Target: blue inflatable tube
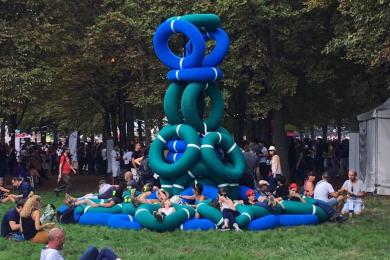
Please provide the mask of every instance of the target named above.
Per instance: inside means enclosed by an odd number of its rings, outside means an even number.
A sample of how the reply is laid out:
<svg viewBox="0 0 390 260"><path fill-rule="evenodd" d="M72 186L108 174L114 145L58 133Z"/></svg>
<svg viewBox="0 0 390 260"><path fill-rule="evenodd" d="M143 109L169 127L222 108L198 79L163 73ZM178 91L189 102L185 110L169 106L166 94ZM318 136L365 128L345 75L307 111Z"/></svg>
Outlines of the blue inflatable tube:
<svg viewBox="0 0 390 260"><path fill-rule="evenodd" d="M291 226L310 225L314 225L318 224L318 217L315 215L279 215L277 216L279 223L279 225L282 226Z"/></svg>
<svg viewBox="0 0 390 260"><path fill-rule="evenodd" d="M203 195L208 199L217 199L218 197L218 189L212 186L208 185L203 185ZM180 194L186 196L191 196L194 194L193 191L192 187L190 187L186 189Z"/></svg>
<svg viewBox="0 0 390 260"><path fill-rule="evenodd" d="M153 43L156 54L163 64L172 69L180 69L198 67L200 66L204 56L205 48L205 42L201 33L194 25L186 21L174 20L163 22L157 29L153 39ZM170 36L175 33L182 33L192 42L193 46L193 50L191 54L185 57L181 58L177 56L170 50L169 45L169 40Z"/></svg>
<svg viewBox="0 0 390 260"><path fill-rule="evenodd" d="M166 159L168 163L173 163L177 161L182 157L184 153L175 153L169 152L167 155Z"/></svg>
<svg viewBox="0 0 390 260"><path fill-rule="evenodd" d="M219 65L227 54L229 47L229 38L227 34L223 29L219 28L218 27L215 31L211 31L205 32L202 33L203 37L206 41L210 40L214 40L216 42L215 45L214 49L206 56L204 58L202 62L202 67L215 67ZM186 46L186 52L188 55L192 53L192 43L189 41Z"/></svg>
<svg viewBox="0 0 390 260"><path fill-rule="evenodd" d="M84 213L86 214L82 214L79 220L79 223L83 225L100 225L104 226L107 225L108 219L114 214L106 213Z"/></svg>
<svg viewBox="0 0 390 260"><path fill-rule="evenodd" d="M200 231L214 230L217 228L216 224L211 221L207 219L190 219L192 220L188 220L183 224L180 227L181 230L186 230L186 231L190 230L193 231L202 230Z"/></svg>
<svg viewBox="0 0 390 260"><path fill-rule="evenodd" d="M213 67L202 67L198 68L194 68L177 70L172 70L168 72L167 76L168 80L173 81L185 81L206 82L213 82L218 80L222 78L222 72L219 68Z"/></svg>
<svg viewBox="0 0 390 260"><path fill-rule="evenodd" d="M119 229L123 229L138 230L142 229L142 227L137 221L134 216L123 214L116 214L114 215L113 215L108 219L107 224L109 228Z"/></svg>
<svg viewBox="0 0 390 260"><path fill-rule="evenodd" d="M251 221L247 227L248 230L254 231L258 231L276 228L279 224L279 220L277 216L273 215L267 215L267 216Z"/></svg>
<svg viewBox="0 0 390 260"><path fill-rule="evenodd" d="M171 140L167 142L167 147L170 152L181 153L182 153L186 150L187 144L184 140Z"/></svg>

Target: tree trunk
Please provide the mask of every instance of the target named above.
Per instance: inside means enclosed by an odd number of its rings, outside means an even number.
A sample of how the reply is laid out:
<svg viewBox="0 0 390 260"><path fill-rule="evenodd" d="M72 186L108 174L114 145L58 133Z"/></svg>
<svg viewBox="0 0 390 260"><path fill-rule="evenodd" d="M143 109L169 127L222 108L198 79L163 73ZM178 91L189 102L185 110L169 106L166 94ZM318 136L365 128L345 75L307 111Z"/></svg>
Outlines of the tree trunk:
<svg viewBox="0 0 390 260"><path fill-rule="evenodd" d="M0 144L5 144L5 126L6 122L4 118L1 123L1 125L0 132L1 130L0 137Z"/></svg>
<svg viewBox="0 0 390 260"><path fill-rule="evenodd" d="M322 139L325 141L327 141L328 127L327 125L322 125Z"/></svg>
<svg viewBox="0 0 390 260"><path fill-rule="evenodd" d="M125 116L123 95L118 91L118 121L120 132L120 143L122 147L126 146L127 135L126 131L125 122Z"/></svg>
<svg viewBox="0 0 390 260"><path fill-rule="evenodd" d="M11 137L10 144L10 146L15 148L15 132L18 126L17 121L17 116L15 115L11 115L9 118L9 125L8 132Z"/></svg>
<svg viewBox="0 0 390 260"><path fill-rule="evenodd" d="M143 139L144 141L143 137L142 122L143 121L139 120L137 122L138 126L137 130L138 134L138 141L139 143L143 143Z"/></svg>
<svg viewBox="0 0 390 260"><path fill-rule="evenodd" d="M58 145L58 131L57 127L53 127L53 143L55 146Z"/></svg>
<svg viewBox="0 0 390 260"><path fill-rule="evenodd" d="M125 102L125 110L126 118L127 130L127 134L126 145L130 145L133 141L134 143L134 120L133 109L133 105L129 102Z"/></svg>
<svg viewBox="0 0 390 260"><path fill-rule="evenodd" d="M314 132L314 126L311 126L310 131L311 139L314 140L315 139Z"/></svg>
<svg viewBox="0 0 390 260"><path fill-rule="evenodd" d="M148 109L146 105L143 109L144 122L145 128L145 142L146 146L149 146L151 142L151 128L149 116Z"/></svg>
<svg viewBox="0 0 390 260"><path fill-rule="evenodd" d="M111 125L112 135L114 140L114 144L117 145L118 143L118 131L117 116L117 112L115 108L112 108L110 112Z"/></svg>
<svg viewBox="0 0 390 260"><path fill-rule="evenodd" d="M341 120L338 120L337 125L337 129L338 141L340 144L342 136L342 131L341 126L342 128L341 124Z"/></svg>
<svg viewBox="0 0 390 260"><path fill-rule="evenodd" d="M288 159L288 154L289 148L287 143L287 139L285 131L285 126L283 110L278 110L273 112L273 118L275 123L275 127L273 137L273 142L277 149L280 157L283 175L285 176L287 180L290 180L291 174L290 176L290 171Z"/></svg>
<svg viewBox="0 0 390 260"><path fill-rule="evenodd" d="M108 110L106 109L104 109L104 116L103 133L103 141L105 141L110 137L112 136L111 132L110 121L110 114Z"/></svg>

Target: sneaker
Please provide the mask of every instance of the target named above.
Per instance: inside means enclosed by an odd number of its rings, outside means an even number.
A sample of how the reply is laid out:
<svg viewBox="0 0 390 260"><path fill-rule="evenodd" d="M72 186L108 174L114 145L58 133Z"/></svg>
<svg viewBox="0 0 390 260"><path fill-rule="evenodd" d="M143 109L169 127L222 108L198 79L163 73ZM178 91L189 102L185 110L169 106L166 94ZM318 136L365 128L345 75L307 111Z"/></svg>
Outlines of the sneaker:
<svg viewBox="0 0 390 260"><path fill-rule="evenodd" d="M338 215L335 219L336 222L341 223L342 223L348 220L348 217L346 217L342 215Z"/></svg>
<svg viewBox="0 0 390 260"><path fill-rule="evenodd" d="M153 216L160 222L164 221L163 220L163 216L159 213L156 211L154 211L153 214Z"/></svg>

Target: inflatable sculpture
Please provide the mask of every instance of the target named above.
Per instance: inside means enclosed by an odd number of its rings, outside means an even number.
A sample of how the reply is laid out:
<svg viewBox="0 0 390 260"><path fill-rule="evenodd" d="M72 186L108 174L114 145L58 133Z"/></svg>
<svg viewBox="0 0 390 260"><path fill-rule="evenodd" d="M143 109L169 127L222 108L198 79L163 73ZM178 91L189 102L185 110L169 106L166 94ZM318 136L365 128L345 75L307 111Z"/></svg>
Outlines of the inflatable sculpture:
<svg viewBox="0 0 390 260"><path fill-rule="evenodd" d="M109 227L136 230L143 228L158 231L165 231L180 228L184 230L204 230L215 229L223 224L223 217L221 211L213 205L217 198L218 188L224 187L229 193L231 199L246 199L249 188L238 184L245 169L245 163L241 151L230 134L221 125L224 108L223 96L216 82L222 78L222 73L218 66L223 60L229 48L229 40L227 34L220 27L220 18L212 14L195 14L170 18L158 27L153 40L154 47L158 57L170 70L166 76L170 82L164 100L164 111L169 124L160 131L150 148L149 159L150 166L160 177L161 187L172 195L193 195L191 184L196 180L204 185L203 194L207 199L192 207L183 201L173 205L176 211L159 222L152 214L159 208L161 204L143 204L133 203L129 190L124 193L124 203L118 204L110 208L81 205L74 209L74 220L80 224L91 225L105 225ZM273 208L256 205L251 206L237 203L236 208L239 214L236 218L237 224L242 228L250 230L263 230L283 226L311 225L326 221L329 217L322 208L316 205L314 199L305 197L306 203L286 200L279 203ZM188 39L184 57L178 57L169 49L169 37L176 33L183 33ZM215 40L215 47L206 56L206 43L210 40ZM206 103L204 99L205 95L211 98L209 111L204 119ZM68 206L61 206L59 213L67 211ZM150 195L148 199L156 199L156 191ZM99 205L106 200L92 200ZM196 212L200 218L195 218Z"/></svg>
<svg viewBox="0 0 390 260"><path fill-rule="evenodd" d="M166 76L170 82L164 100L164 111L169 124L162 129L150 147L149 160L150 166L160 177L161 186L172 195L178 195L195 180L203 184L210 184L220 188L224 187L229 191L229 196L235 199L239 198L239 181L245 171L245 162L241 151L231 135L221 125L224 109L223 96L216 82L222 78L222 72L218 67L228 52L229 46L229 39L227 34L220 26L220 18L213 14L196 14L170 18L159 26L154 36L153 43L155 51L160 61L170 69ZM177 33L183 33L188 39L184 57L176 56L171 50L168 43L170 37ZM211 103L207 118L203 119L205 112L205 95L209 96ZM215 41L215 47L206 56L206 43L211 40ZM169 152L164 154L164 149Z"/></svg>

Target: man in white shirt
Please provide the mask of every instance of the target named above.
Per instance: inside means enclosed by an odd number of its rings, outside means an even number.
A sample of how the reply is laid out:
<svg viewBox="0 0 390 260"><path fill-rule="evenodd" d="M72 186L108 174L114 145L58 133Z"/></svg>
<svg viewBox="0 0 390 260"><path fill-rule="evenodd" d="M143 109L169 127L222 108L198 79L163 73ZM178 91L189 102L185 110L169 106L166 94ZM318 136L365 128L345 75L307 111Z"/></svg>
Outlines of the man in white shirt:
<svg viewBox="0 0 390 260"><path fill-rule="evenodd" d="M64 260L63 256L62 256L60 251L62 250L65 239L65 233L63 229L55 228L51 230L50 230L48 238L48 243L46 247L42 249L40 257L40 260Z"/></svg>
<svg viewBox="0 0 390 260"><path fill-rule="evenodd" d="M112 178L112 185L115 185L115 177L116 179L119 175L120 171L120 164L121 156L120 158L119 146L118 148L117 144L111 152L111 160Z"/></svg>
<svg viewBox="0 0 390 260"><path fill-rule="evenodd" d="M339 193L335 191L332 185L328 182L329 178L329 177L328 173L324 172L322 176L322 180L317 183L314 189L314 199L319 200L326 202L329 206L333 207L337 205L338 203L337 197L338 198L339 197Z"/></svg>
<svg viewBox="0 0 390 260"><path fill-rule="evenodd" d="M348 212L351 217L353 214L360 215L362 211L363 206L363 202L362 198L363 198L365 194L364 189L364 185L362 181L357 178L357 172L354 170L349 170L348 175L348 180L345 181L341 189L341 191L347 192L347 200L342 210L342 214L347 214Z"/></svg>
<svg viewBox="0 0 390 260"><path fill-rule="evenodd" d="M132 157L133 153L131 149L129 148L125 153L122 158L124 161L125 167L127 171L130 171L132 167Z"/></svg>

